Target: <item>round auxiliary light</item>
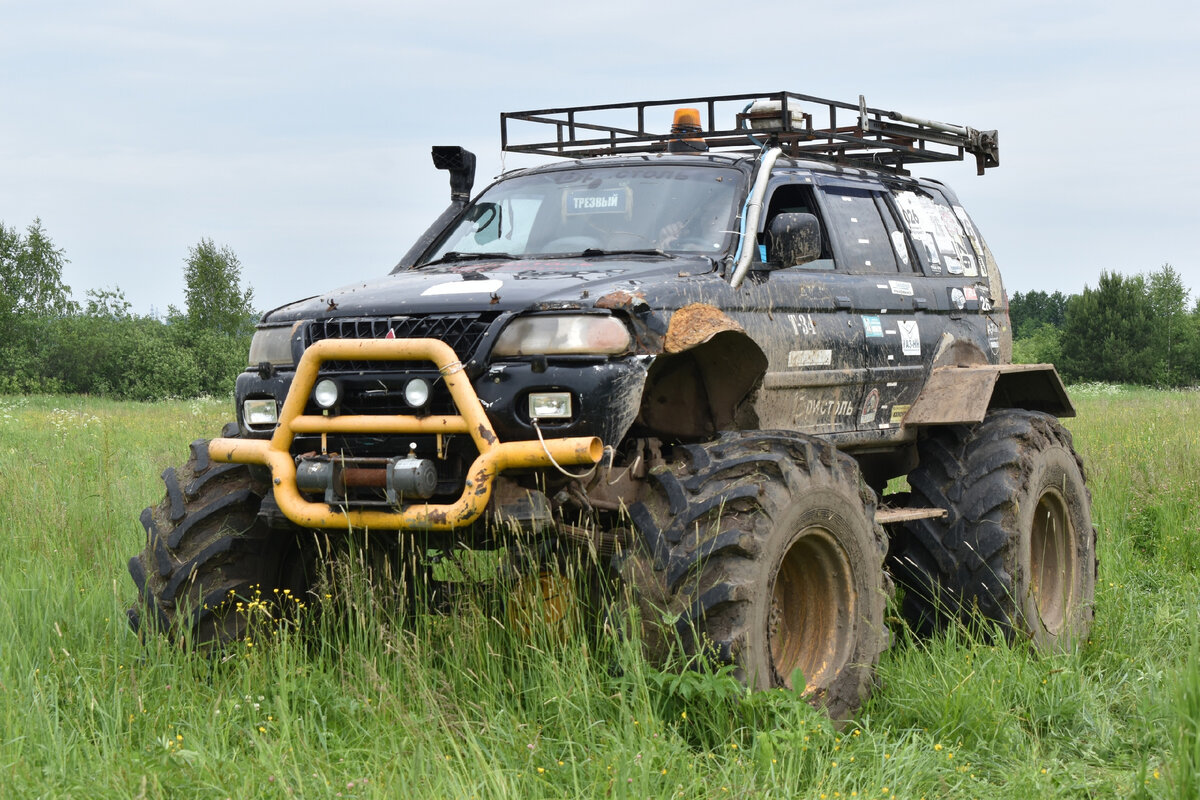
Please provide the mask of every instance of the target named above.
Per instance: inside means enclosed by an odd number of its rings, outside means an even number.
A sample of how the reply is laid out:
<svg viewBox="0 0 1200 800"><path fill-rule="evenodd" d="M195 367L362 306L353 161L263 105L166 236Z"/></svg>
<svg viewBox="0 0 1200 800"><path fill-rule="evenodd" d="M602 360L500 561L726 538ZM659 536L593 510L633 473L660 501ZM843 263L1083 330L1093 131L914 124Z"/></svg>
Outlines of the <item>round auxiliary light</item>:
<svg viewBox="0 0 1200 800"><path fill-rule="evenodd" d="M325 409L329 409L337 405L340 399L340 387L336 381L327 378L318 381L313 390L313 398L319 407Z"/></svg>
<svg viewBox="0 0 1200 800"><path fill-rule="evenodd" d="M422 407L428 402L430 395L430 386L428 382L421 378L413 378L404 386L404 396L405 400L411 407L416 408Z"/></svg>

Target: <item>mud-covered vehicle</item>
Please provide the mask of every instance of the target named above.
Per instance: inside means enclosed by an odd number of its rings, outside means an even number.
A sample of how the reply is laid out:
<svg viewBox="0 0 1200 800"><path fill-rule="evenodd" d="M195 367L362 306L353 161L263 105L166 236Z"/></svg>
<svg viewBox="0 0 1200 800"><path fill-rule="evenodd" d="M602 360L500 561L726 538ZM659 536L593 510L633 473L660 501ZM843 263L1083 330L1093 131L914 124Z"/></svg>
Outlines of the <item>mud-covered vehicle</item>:
<svg viewBox="0 0 1200 800"><path fill-rule="evenodd" d="M545 165L506 173L472 200L475 157L458 147L434 147L434 166L449 171L452 203L390 274L275 309L262 317L236 391L236 418L217 439L195 443L186 466L165 471L166 497L142 514L148 545L129 565L141 596L130 621L205 643L244 635L247 598L303 597L321 570L313 533L365 532L373 547L408 553L396 580L431 580L427 561L457 549L500 547L496 529L508 525L554 554L571 544L587 550L597 571L610 571L653 656L678 645L731 663L751 686L790 686L795 679L835 716L852 712L871 688L874 664L889 639L883 613L896 579L910 626L924 632L959 614L980 617L1047 650L1068 647L1089 630L1097 566L1084 468L1058 418L1075 412L1052 365L1012 365L1007 300L993 256L954 193L940 182L909 176L912 164L976 157L979 174L998 163L997 134L789 92L543 110L501 115L504 150L561 157ZM884 494L896 478L907 478L908 489Z"/></svg>

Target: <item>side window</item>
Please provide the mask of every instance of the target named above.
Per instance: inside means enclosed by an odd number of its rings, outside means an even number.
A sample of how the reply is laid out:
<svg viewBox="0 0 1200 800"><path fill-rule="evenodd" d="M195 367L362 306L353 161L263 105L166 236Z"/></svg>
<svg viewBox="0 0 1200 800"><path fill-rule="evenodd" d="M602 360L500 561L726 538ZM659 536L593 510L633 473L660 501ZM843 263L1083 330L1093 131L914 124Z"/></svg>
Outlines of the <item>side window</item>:
<svg viewBox="0 0 1200 800"><path fill-rule="evenodd" d="M883 195L876 194L874 198L888 235L900 272L908 272L920 270L920 264L911 249L908 239L898 221L893 209L886 201Z"/></svg>
<svg viewBox="0 0 1200 800"><path fill-rule="evenodd" d="M864 189L835 186L827 186L822 188L827 212L827 226L831 235L836 241L834 247L838 268L851 273L877 273L898 272L898 266L891 234L881 213L878 193Z"/></svg>
<svg viewBox="0 0 1200 800"><path fill-rule="evenodd" d="M974 242L975 234L973 225L968 232L963 226L964 211L961 216L940 194L935 196L922 191L895 191L894 197L926 273L932 275L979 276L981 259Z"/></svg>

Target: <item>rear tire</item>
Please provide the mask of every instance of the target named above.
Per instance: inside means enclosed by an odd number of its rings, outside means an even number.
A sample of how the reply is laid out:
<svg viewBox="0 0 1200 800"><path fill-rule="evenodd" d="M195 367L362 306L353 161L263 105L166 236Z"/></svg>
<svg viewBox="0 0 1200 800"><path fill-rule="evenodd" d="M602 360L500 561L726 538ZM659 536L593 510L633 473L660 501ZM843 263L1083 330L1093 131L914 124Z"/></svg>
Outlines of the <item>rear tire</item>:
<svg viewBox="0 0 1200 800"><path fill-rule="evenodd" d="M139 591L139 604L129 611L129 622L136 632L150 628L195 645L219 645L246 637L253 624L293 616L308 600L313 553L312 534L296 529L270 527L257 515L270 483L245 464L214 464L209 458L206 439L191 444L191 457L182 469L167 468L162 475L167 494L157 506L146 508L140 517L148 539L144 550L129 561L129 571ZM227 427L225 435L237 435Z"/></svg>
<svg viewBox="0 0 1200 800"><path fill-rule="evenodd" d="M920 466L909 477L913 505L947 508L948 517L907 522L890 563L898 582L905 589L904 612L914 630L924 634L943 625L953 616L969 621L974 614L997 623L1009 638L1025 637L1042 651L1062 651L1088 635L1093 617L1093 601L1097 571L1096 538L1082 461L1073 449L1071 436L1051 415L1008 408L990 413L981 424L940 428L920 443Z"/></svg>
<svg viewBox="0 0 1200 800"><path fill-rule="evenodd" d="M688 656L704 653L718 661L735 665L738 677L754 688L791 687L796 669L803 677L807 697L837 719L847 717L867 698L874 684L874 667L888 640L883 614L891 583L882 569L885 546L881 528L874 523L875 497L862 481L855 461L825 442L783 431L728 434L713 442L676 448L683 458L668 470L652 474L653 496L629 509L641 537L640 547L620 559L619 569L643 620L643 641L652 660L663 662L678 642Z"/></svg>

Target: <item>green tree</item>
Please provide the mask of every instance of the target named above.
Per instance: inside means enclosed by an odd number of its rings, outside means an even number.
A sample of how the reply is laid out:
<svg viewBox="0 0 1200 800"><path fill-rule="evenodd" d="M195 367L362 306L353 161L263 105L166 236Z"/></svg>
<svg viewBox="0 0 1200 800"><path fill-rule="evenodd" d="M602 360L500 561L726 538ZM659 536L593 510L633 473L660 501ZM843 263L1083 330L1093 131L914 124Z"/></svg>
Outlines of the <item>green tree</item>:
<svg viewBox="0 0 1200 800"><path fill-rule="evenodd" d="M79 309L70 298L71 288L62 282L62 272L67 260L63 249L55 246L44 230L40 218L29 225L23 236L15 227L9 228L0 221L0 316L6 317L16 314L40 316L54 316L73 313Z"/></svg>
<svg viewBox="0 0 1200 800"><path fill-rule="evenodd" d="M1022 338L1030 336L1045 324L1059 328L1064 324L1068 298L1058 291L1049 294L1037 290L1024 293L1015 292L1010 299L1010 319L1015 336Z"/></svg>
<svg viewBox="0 0 1200 800"><path fill-rule="evenodd" d="M1156 383L1177 387L1196 378L1194 358L1195 323L1188 314L1187 305L1190 292L1183 284L1180 274L1169 264L1164 264L1159 270L1149 274L1146 281L1148 295L1155 321L1153 343Z"/></svg>
<svg viewBox="0 0 1200 800"><path fill-rule="evenodd" d="M127 300L123 291L118 287L111 289L89 289L86 293L87 300L84 314L89 317L111 320L127 320L132 318L131 303Z"/></svg>
<svg viewBox="0 0 1200 800"><path fill-rule="evenodd" d="M1062 350L1062 331L1056 326L1046 323L1032 330L1026 325L1026 335L1013 340L1013 362L1023 364L1028 363L1032 364L1041 363L1058 364L1061 360Z"/></svg>
<svg viewBox="0 0 1200 800"><path fill-rule="evenodd" d="M1153 382L1155 363L1153 358L1155 333L1154 312L1142 275L1126 278L1117 273L1101 273L1096 290L1086 287L1081 295L1072 296L1068 301L1061 342L1062 356L1060 367L1067 378L1078 380L1145 384Z"/></svg>
<svg viewBox="0 0 1200 800"><path fill-rule="evenodd" d="M211 239L205 238L189 250L189 255L185 262L185 294L187 309L187 323L192 327L232 335L244 334L252 327L254 313L251 303L253 291L249 286L243 291L241 287L241 264L235 253L227 246L217 247Z"/></svg>

